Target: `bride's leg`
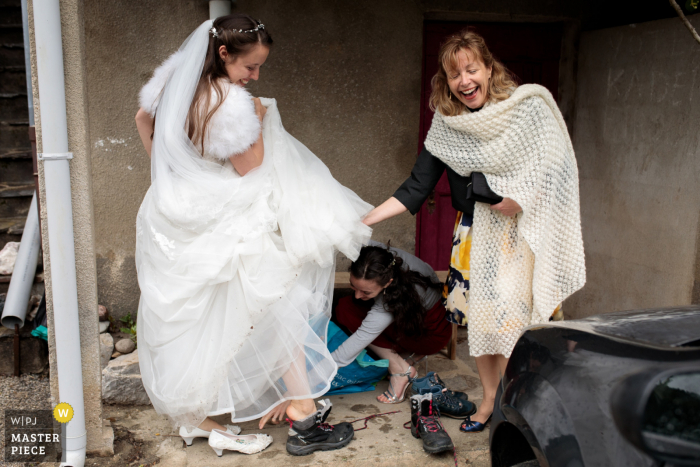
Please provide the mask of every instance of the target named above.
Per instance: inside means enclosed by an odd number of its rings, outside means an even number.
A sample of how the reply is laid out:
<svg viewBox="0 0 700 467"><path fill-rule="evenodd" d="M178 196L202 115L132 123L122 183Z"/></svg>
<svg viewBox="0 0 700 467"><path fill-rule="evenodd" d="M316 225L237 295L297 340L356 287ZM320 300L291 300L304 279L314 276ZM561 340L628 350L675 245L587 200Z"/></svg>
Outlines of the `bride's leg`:
<svg viewBox="0 0 700 467"><path fill-rule="evenodd" d="M293 400L284 402L276 407L271 411L260 419L259 428L262 429L269 420L274 424L284 419L283 414L293 421L304 419L316 411L316 407L313 399L303 399L301 400ZM291 396L296 396L311 393L308 383L308 376L306 370L306 357L304 351L299 351L296 358L282 378L287 388L287 394Z"/></svg>
<svg viewBox="0 0 700 467"><path fill-rule="evenodd" d="M308 381L308 375L306 369L306 354L300 349L295 360L283 377L284 382L290 395L296 395L309 394L311 392ZM301 400L292 400L286 410L286 414L292 421L304 419L316 411L315 402L311 399L303 399Z"/></svg>
<svg viewBox="0 0 700 467"><path fill-rule="evenodd" d="M197 427L200 429L206 431L210 431L214 429L218 429L224 431L227 429L210 418L208 417Z"/></svg>

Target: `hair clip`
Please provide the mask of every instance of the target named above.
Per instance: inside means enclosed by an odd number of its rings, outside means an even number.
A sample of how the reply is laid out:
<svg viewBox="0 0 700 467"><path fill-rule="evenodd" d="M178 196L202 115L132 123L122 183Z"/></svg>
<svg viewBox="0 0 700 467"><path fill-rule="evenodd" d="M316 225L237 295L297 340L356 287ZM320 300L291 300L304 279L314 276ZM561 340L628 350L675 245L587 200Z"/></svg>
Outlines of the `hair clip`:
<svg viewBox="0 0 700 467"><path fill-rule="evenodd" d="M219 38L218 33L215 27L213 27L208 31L214 36L212 37Z"/></svg>

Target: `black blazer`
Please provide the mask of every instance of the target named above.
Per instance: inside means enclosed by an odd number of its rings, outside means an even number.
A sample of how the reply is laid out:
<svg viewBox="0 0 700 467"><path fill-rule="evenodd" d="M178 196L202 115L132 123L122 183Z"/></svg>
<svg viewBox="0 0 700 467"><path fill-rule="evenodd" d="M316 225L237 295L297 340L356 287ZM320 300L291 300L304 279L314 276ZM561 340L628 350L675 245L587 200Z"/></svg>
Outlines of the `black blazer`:
<svg viewBox="0 0 700 467"><path fill-rule="evenodd" d="M414 215L418 212L423 204L435 187L442 174L446 170L451 191L452 205L455 209L469 215L473 214L475 201L467 199L467 189L471 177L464 177L459 175L443 162L431 154L427 149L423 148L417 159L410 176L406 180L393 195Z"/></svg>

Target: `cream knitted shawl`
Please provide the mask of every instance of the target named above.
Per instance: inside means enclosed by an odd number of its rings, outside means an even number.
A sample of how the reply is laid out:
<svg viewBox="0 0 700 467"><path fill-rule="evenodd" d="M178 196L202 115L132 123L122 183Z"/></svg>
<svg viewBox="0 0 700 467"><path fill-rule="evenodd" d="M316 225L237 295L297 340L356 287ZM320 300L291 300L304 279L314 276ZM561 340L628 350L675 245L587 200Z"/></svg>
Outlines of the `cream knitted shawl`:
<svg viewBox="0 0 700 467"><path fill-rule="evenodd" d="M512 220L482 203L476 203L472 240L470 292L470 309L472 313L480 309L492 310L505 290L518 288L518 283L531 282L531 311L529 324L546 322L559 303L583 286L586 280L584 254L580 222L578 171L573 149L564 120L551 94L542 86L530 84L518 87L508 99L488 106L477 112L448 118L436 112L425 143L425 148L461 175L466 176L474 172L483 172L492 190L502 196L515 200L524 210L517 217L517 229ZM506 251L524 243L519 239L523 237L534 256L534 271L528 273L517 267L507 267ZM525 296L520 303L530 302Z"/></svg>

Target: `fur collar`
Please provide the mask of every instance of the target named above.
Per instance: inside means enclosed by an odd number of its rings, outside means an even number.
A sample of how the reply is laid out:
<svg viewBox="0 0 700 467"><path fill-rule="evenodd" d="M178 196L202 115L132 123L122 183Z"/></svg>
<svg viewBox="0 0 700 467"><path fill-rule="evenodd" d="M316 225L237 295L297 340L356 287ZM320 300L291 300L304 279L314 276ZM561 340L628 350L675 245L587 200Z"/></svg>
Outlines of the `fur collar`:
<svg viewBox="0 0 700 467"><path fill-rule="evenodd" d="M255 111L252 95L242 87L232 83L227 79L223 78L219 81L225 93L224 101L211 118L208 124L204 142L204 148L200 147L199 142L193 142L204 157L225 160L232 156L246 151L258 139L261 129L260 123ZM165 86L168 80L181 61L181 52L177 51L157 67L148 83L140 90L139 101L141 108L154 117ZM210 107L216 103L216 93L212 92Z"/></svg>
<svg viewBox="0 0 700 467"><path fill-rule="evenodd" d="M179 64L181 60L182 55L181 51L176 51L157 68L155 70L150 80L144 85L139 94L139 103L141 108L154 117L163 90L168 79Z"/></svg>

